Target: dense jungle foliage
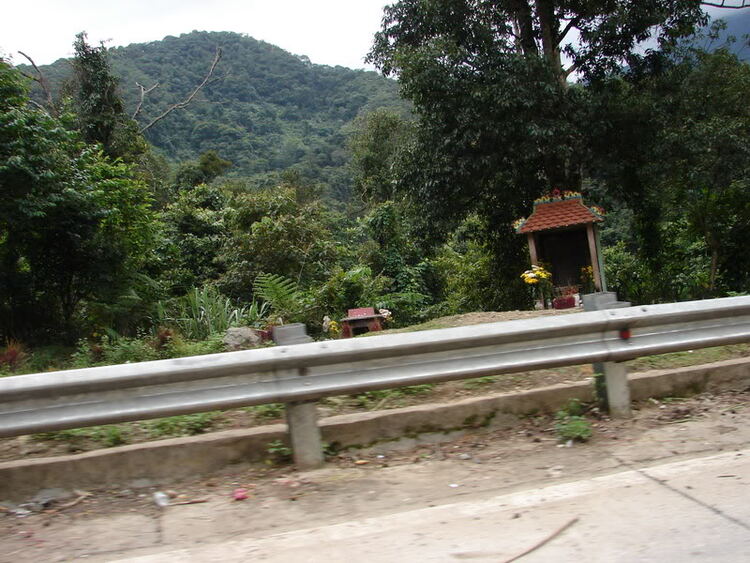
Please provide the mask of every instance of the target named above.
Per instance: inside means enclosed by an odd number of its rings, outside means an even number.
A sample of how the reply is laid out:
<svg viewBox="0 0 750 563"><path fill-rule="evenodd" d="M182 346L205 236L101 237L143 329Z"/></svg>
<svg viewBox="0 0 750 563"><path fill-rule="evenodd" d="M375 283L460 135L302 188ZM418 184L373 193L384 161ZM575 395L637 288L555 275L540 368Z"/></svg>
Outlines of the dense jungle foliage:
<svg viewBox="0 0 750 563"><path fill-rule="evenodd" d="M388 308L395 326L460 312L533 307L534 293L519 276L529 266L525 239L513 232L512 221L530 213L534 199L555 188L577 190L609 211L602 235L608 281L621 297L641 304L746 293L750 284L750 200L750 66L738 59L721 25L705 28L707 18L694 0L655 0L620 9L603 0L594 11L519 11L527 2L474 3L468 0L403 0L389 7L369 58L384 72L398 76L401 99L394 82L367 72L317 66L269 45L231 33L194 33L158 42L109 50L76 36L74 59L40 69L53 85L51 96L30 93L34 72L0 61L0 342L0 373L20 369L26 349L48 343L77 348L74 365L137 360L219 350L218 335L234 324L263 328L284 322L305 322L314 336L336 336L335 321L353 307ZM178 108L144 131L144 125L193 91L203 80L219 46L223 50L214 75L186 108ZM562 31L576 20L584 37L575 49L561 43ZM158 82L136 117L137 82L147 88ZM658 48L642 51L635 45L651 32L658 36Z"/></svg>

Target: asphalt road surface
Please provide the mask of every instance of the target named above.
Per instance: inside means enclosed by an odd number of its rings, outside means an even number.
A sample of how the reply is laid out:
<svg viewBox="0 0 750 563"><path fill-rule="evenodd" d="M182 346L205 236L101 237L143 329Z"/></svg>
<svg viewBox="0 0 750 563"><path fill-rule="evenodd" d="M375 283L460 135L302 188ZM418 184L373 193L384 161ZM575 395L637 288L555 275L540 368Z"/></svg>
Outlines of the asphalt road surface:
<svg viewBox="0 0 750 563"><path fill-rule="evenodd" d="M362 519L261 537L249 537L193 548L117 560L142 563L198 561L349 562L353 560L379 562L406 561L508 561L532 549L520 559L528 563L556 561L596 562L669 561L750 561L750 449L621 472L578 481Z"/></svg>

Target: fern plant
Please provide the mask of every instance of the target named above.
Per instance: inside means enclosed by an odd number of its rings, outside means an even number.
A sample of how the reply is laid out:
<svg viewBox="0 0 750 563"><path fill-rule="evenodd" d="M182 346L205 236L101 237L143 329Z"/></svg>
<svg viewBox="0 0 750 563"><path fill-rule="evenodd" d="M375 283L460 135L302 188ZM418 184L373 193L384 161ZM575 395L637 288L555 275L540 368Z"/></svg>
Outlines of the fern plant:
<svg viewBox="0 0 750 563"><path fill-rule="evenodd" d="M262 273L256 277L254 284L254 291L255 295L265 301L269 306L273 315L283 320L293 320L301 315L305 308L304 296L302 292L297 288L297 284L284 276L274 274Z"/></svg>

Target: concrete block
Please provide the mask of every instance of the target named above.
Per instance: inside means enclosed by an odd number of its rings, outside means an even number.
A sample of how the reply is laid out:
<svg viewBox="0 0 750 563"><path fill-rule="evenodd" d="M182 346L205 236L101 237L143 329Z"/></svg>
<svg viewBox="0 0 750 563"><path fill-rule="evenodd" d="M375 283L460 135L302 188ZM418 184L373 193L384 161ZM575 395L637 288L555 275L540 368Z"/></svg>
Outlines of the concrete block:
<svg viewBox="0 0 750 563"><path fill-rule="evenodd" d="M306 326L300 322L291 324L273 327L273 341L280 345L290 345L311 342L312 338L306 334Z"/></svg>

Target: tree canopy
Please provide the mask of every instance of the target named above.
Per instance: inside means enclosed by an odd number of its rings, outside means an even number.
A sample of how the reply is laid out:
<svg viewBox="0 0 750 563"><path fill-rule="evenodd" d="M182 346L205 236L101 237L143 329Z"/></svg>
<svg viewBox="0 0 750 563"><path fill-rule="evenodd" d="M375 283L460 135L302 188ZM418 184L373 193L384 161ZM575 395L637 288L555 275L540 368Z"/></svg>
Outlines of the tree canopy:
<svg viewBox="0 0 750 563"><path fill-rule="evenodd" d="M693 294L714 295L722 282L726 289L741 290L748 281L748 260L740 249L750 224L750 208L747 197L750 179L750 109L745 99L750 83L750 67L724 48L712 53L684 48L656 55L648 63L607 79L595 87L591 112L598 118L591 128L591 176L608 187L610 201L624 204L634 212L638 252L661 280L652 284L658 296L658 288L666 289L662 299L681 299L679 292L670 291L674 277L667 269L686 248L693 244L705 259L700 267L693 265L692 272L703 277Z"/></svg>
<svg viewBox="0 0 750 563"><path fill-rule="evenodd" d="M690 33L697 24L704 23L707 18L698 0L598 0L587 2L564 0L502 0L489 2L484 0L402 0L385 8L382 30L377 35L369 57L386 75L395 72L402 77L412 70L410 60L430 52L440 53L443 66L461 67L470 72L482 73L497 55L540 57L562 86L575 71L589 76L611 70L628 57L639 42L654 37L660 44Z"/></svg>
<svg viewBox="0 0 750 563"><path fill-rule="evenodd" d="M98 145L86 145L70 127L75 121L74 116L64 115L60 120L30 105L21 76L5 62L0 62L0 87L3 93L0 105L0 186L3 196L0 206L0 310L0 332L6 335L28 335L40 330L64 331L73 321L82 302L111 301L130 287L128 281L141 266L153 241L152 218L147 187L136 178L130 165L109 160Z"/></svg>
<svg viewBox="0 0 750 563"><path fill-rule="evenodd" d="M664 48L707 22L699 0L599 0L592 2L560 0L504 0L493 2L478 0L402 0L386 7L381 31L376 36L369 58L384 74L398 76L402 94L413 102L418 121L415 140L404 157L397 186L429 218L423 227L436 239L443 238L464 218L477 213L486 229L485 238L493 252L495 273L505 295L497 295L497 306L518 306L524 293L517 276L526 260L523 241L510 230L513 219L525 215L536 197L554 188L581 189L589 164L591 120L600 117L591 113L593 91L589 86L627 65L638 66L649 55L636 49L647 38ZM569 81L574 75L580 79L576 84Z"/></svg>

